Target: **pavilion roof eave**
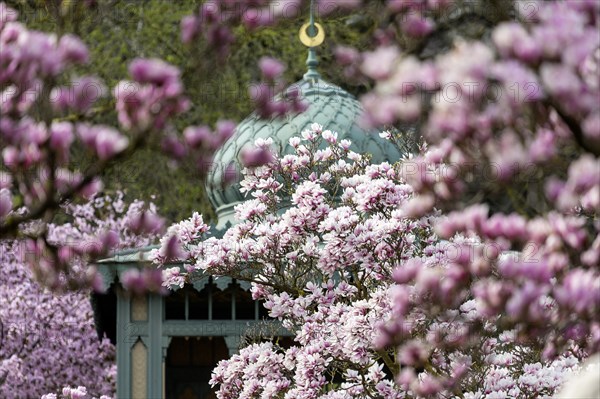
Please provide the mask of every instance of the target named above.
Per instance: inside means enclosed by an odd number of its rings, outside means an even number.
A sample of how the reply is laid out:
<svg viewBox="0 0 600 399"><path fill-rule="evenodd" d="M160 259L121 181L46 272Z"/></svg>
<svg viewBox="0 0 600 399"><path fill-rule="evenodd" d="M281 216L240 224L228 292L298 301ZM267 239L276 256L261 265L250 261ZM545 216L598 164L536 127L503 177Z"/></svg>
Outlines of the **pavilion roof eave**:
<svg viewBox="0 0 600 399"><path fill-rule="evenodd" d="M155 245L120 251L109 258L102 259L94 263L101 276L105 287L110 287L117 278L121 280L122 274L126 271L132 268L138 268L143 265L152 263L149 257L150 251L159 247ZM210 277L215 278L215 283L219 289L224 290L232 282L232 278L225 276L215 277L203 272L192 284L199 292L207 283ZM178 267L183 269L184 262L173 262L163 265L166 267ZM249 290L251 285L247 282L243 281L239 281L240 286L245 290ZM171 289L176 290L180 288L174 285Z"/></svg>
<svg viewBox="0 0 600 399"><path fill-rule="evenodd" d="M100 259L94 263L98 265L105 264L113 264L136 263L146 263L151 262L149 257L151 250L159 248L158 244L144 247L127 249L116 252L112 257Z"/></svg>

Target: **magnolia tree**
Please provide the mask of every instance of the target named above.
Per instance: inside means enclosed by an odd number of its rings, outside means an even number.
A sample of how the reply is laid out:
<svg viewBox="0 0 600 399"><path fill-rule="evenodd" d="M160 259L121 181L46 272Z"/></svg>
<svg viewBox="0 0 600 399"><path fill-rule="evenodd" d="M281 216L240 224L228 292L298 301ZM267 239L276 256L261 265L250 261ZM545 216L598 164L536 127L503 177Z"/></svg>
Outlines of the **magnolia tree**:
<svg viewBox="0 0 600 399"><path fill-rule="evenodd" d="M296 345L286 349L268 340L251 344L215 369L211 382L219 387L219 398L283 397L330 398L372 397L539 397L548 396L578 367L579 359L593 349L571 339L566 350L551 359L541 349L544 341L515 325L515 313L503 314L488 310L481 284L512 278L505 270L515 270L519 255L494 246L487 248L478 233L469 230L441 240L439 233L453 220L437 213L413 217L415 190L406 183L414 160L373 165L363 156L349 150L351 143L346 140L337 141L337 134L315 126L290 140L296 154L283 156L262 167L247 171L241 188L253 197L235 208L240 223L229 229L220 240L212 237L200 214L169 228L153 258L160 263L177 259L190 264L185 274L178 268L164 270L165 285L182 285L200 271L251 281L254 299L264 299L267 310L295 335ZM560 312L561 303L548 296L540 301L538 313ZM471 275L472 263L494 262L488 274ZM519 301L519 286L512 289L510 302ZM580 319L581 329L593 325L592 319ZM594 312L593 304L585 303L583 312ZM268 147L269 141L258 141L259 147ZM598 290L587 294L594 300Z"/></svg>
<svg viewBox="0 0 600 399"><path fill-rule="evenodd" d="M42 256L46 275L53 281L65 281L52 276L75 274L73 257L97 258L115 246L112 232L99 237L95 245L83 246L51 242L49 225L63 204L89 198L102 188L101 175L108 166L125 159L138 149L158 140L165 152L175 158L187 156L197 159L201 173L210 155L233 133L234 123L221 120L214 129L204 126L190 126L185 129L183 140L164 132L174 131L171 120L186 110L191 102L184 96L179 69L159 59L135 59L129 66L130 80L120 81L109 96L106 86L95 76L76 76L75 69L89 61L88 49L80 39L68 33L62 37L28 29L17 21L17 12L0 2L0 125L2 165L0 172L0 238L26 238L37 253L31 266L38 267L37 259ZM135 223L139 232L155 233L163 221L151 212L140 212ZM101 106L115 106L118 116L115 126L94 124L90 122ZM77 164L70 159L74 150L87 155L85 164ZM26 235L20 227L35 220L35 228L29 225ZM90 273L90 279L79 283L89 285L94 277Z"/></svg>
<svg viewBox="0 0 600 399"><path fill-rule="evenodd" d="M113 395L116 372L114 361L114 347L107 338L99 339L94 324L89 290L75 291L60 293L50 291L46 286L56 290L60 287L78 287L93 274L81 258L72 261L72 273L57 275L42 261L32 262L38 266L31 270L22 259L29 256L37 256L36 249L21 240L1 240L0 245L2 272L0 279L0 393L3 398L34 398L50 392L62 392L63 385L76 384L86 386L89 396ZM97 236L108 230L116 233L116 248L125 248L147 245L157 237L150 235L137 235L132 224L144 210L156 212L154 205L136 201L127 206L123 200L123 195L119 194L115 198L99 197L82 205L71 205L64 208L65 213L69 218L69 222L61 225L48 224L48 241L65 249L73 244L97 246ZM95 279L93 286L99 291L103 289L101 281Z"/></svg>

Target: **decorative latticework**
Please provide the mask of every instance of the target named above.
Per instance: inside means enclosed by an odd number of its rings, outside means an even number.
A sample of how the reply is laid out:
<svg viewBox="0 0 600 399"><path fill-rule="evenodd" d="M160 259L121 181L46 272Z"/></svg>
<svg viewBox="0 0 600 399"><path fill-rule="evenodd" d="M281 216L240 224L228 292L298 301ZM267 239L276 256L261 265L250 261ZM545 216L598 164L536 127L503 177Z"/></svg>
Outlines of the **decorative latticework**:
<svg viewBox="0 0 600 399"><path fill-rule="evenodd" d="M148 321L148 305L147 296L136 295L132 298L131 303L131 321Z"/></svg>
<svg viewBox="0 0 600 399"><path fill-rule="evenodd" d="M147 399L147 349L141 340L138 340L133 347L131 351L131 374L132 382L131 386L133 399Z"/></svg>

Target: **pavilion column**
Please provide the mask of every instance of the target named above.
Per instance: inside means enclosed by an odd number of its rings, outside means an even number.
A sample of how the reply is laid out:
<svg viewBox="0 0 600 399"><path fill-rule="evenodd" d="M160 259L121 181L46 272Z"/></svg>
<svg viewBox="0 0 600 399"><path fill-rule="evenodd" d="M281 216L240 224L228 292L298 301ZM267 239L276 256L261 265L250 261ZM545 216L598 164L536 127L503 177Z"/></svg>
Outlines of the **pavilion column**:
<svg viewBox="0 0 600 399"><path fill-rule="evenodd" d="M229 352L230 357L238 353L239 349L240 341L240 336L238 335L236 336L225 336L224 339Z"/></svg>
<svg viewBox="0 0 600 399"><path fill-rule="evenodd" d="M166 374L166 361L168 350L172 337L168 336L163 336L162 339L162 359L161 363L162 369L162 397L165 398L166 396L165 388Z"/></svg>
<svg viewBox="0 0 600 399"><path fill-rule="evenodd" d="M117 329L116 333L117 359L117 397L122 398L126 398L131 396L131 360L130 353L131 347L135 342L131 336L130 305L130 298L121 287L116 287L117 305Z"/></svg>
<svg viewBox="0 0 600 399"><path fill-rule="evenodd" d="M158 399L163 398L163 341L162 330L163 314L162 297L157 294L150 294L149 299L148 326L149 345L148 346L148 399Z"/></svg>

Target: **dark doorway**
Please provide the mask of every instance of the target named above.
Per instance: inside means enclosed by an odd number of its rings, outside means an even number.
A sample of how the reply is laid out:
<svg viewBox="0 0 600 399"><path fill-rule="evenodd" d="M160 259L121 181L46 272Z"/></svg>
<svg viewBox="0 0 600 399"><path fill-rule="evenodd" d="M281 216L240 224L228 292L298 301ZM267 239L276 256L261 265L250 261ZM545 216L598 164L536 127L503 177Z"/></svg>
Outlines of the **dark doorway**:
<svg viewBox="0 0 600 399"><path fill-rule="evenodd" d="M166 399L215 399L216 395L208 383L212 370L216 365L218 361L229 357L228 350L223 337L173 337L167 352L165 376L165 387Z"/></svg>
<svg viewBox="0 0 600 399"><path fill-rule="evenodd" d="M106 335L114 346L116 343L117 319L117 298L113 285L104 293L92 293L91 298L92 308L94 311L94 320L99 339L102 339Z"/></svg>

